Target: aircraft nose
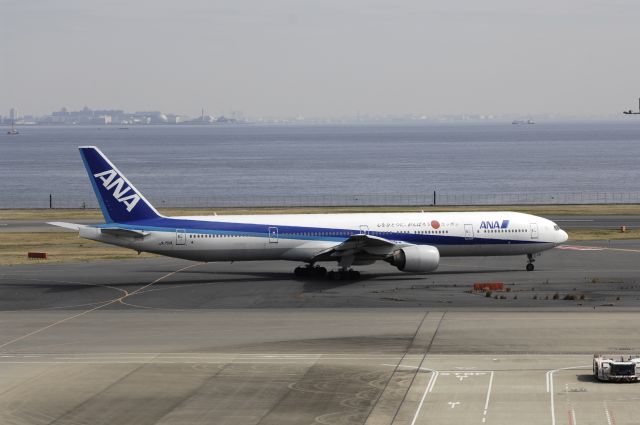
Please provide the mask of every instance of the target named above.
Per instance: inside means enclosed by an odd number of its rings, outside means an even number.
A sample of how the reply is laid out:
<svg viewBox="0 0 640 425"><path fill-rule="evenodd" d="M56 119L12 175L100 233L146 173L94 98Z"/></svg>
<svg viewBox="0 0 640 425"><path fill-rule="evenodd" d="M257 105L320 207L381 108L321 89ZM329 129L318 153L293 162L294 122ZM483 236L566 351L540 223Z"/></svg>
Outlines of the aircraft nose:
<svg viewBox="0 0 640 425"><path fill-rule="evenodd" d="M568 236L567 231L566 233L563 229L559 230L558 244L561 244L567 241L569 237Z"/></svg>

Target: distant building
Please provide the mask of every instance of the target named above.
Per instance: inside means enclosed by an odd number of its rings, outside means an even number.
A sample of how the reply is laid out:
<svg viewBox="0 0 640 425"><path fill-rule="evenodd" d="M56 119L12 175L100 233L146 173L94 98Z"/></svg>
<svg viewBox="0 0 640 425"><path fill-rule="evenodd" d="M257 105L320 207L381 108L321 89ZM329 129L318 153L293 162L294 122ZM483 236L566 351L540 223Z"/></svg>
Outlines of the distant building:
<svg viewBox="0 0 640 425"><path fill-rule="evenodd" d="M168 122L167 116L159 111L139 111L134 113L134 117L143 121L149 124L159 124Z"/></svg>
<svg viewBox="0 0 640 425"><path fill-rule="evenodd" d="M168 114L166 116L168 125L169 124L178 124L182 123L186 121L186 117L182 115Z"/></svg>
<svg viewBox="0 0 640 425"><path fill-rule="evenodd" d="M235 111L230 119L224 116L216 117L205 114L203 108L201 116L191 119L185 115L175 114L168 114L158 111L139 111L134 113L125 111L120 109L107 109L93 110L86 106L80 110L76 111L69 110L65 107L48 115L39 118L29 117L29 121L33 123L48 125L106 125L110 124L127 125L132 125L167 124L171 125L182 124L215 124L238 123ZM14 116L17 122L18 116L18 111L12 108L9 119L5 119L5 123L10 122L11 116ZM28 119L26 117L20 119Z"/></svg>
<svg viewBox="0 0 640 425"><path fill-rule="evenodd" d="M217 123L224 124L231 123L235 123L237 119L233 118L227 118L223 116L221 116L215 119L216 124Z"/></svg>
<svg viewBox="0 0 640 425"><path fill-rule="evenodd" d="M63 107L59 110L61 111L54 111L51 115L51 116L56 117L65 117L69 116L69 113L66 107Z"/></svg>
<svg viewBox="0 0 640 425"><path fill-rule="evenodd" d="M102 116L93 117L90 121L91 124L96 125L104 125L111 124L113 118L109 115L100 115Z"/></svg>

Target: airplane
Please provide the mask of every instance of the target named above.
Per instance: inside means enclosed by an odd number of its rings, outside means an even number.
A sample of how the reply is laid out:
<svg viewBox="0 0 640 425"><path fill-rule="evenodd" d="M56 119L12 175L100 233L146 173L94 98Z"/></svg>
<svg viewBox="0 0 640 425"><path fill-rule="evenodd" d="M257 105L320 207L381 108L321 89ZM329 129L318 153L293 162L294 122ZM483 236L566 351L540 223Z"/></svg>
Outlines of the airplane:
<svg viewBox="0 0 640 425"><path fill-rule="evenodd" d="M403 272L426 273L436 270L442 257L523 255L527 257L526 271L534 271L534 255L567 242L568 236L556 223L542 217L516 212L436 212L247 215L167 217L158 212L153 206L96 146L80 146L80 153L105 220L104 224L87 225L59 222L49 224L78 231L80 237L145 252L201 262L266 260L288 260L307 264L295 268L294 274L299 277L314 277L325 276L337 280L356 280L361 275L351 267L385 261ZM337 269L329 271L316 263L337 262Z"/></svg>

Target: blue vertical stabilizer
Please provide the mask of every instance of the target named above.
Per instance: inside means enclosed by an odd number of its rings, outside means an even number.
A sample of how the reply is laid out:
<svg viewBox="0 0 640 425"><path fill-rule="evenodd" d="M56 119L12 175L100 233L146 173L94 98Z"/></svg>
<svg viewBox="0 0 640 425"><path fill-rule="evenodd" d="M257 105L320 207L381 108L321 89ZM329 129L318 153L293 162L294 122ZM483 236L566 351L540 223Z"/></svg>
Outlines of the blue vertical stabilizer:
<svg viewBox="0 0 640 425"><path fill-rule="evenodd" d="M79 147L80 153L105 219L106 223L122 223L139 220L157 218L161 216L157 211L97 147L90 146Z"/></svg>

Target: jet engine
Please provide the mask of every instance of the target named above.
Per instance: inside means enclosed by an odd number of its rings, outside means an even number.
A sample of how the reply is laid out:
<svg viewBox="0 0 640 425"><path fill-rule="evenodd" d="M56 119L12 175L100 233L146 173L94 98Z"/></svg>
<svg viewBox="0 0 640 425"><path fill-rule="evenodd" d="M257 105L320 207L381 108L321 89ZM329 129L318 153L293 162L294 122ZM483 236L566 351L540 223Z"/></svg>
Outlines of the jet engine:
<svg viewBox="0 0 640 425"><path fill-rule="evenodd" d="M386 261L395 266L401 271L417 273L424 272L429 272L434 270L438 267L440 256L438 249L436 247L425 245L414 245L405 247L394 252Z"/></svg>

